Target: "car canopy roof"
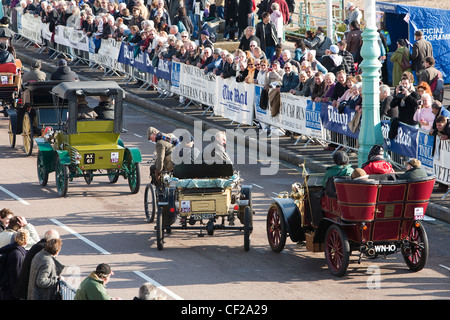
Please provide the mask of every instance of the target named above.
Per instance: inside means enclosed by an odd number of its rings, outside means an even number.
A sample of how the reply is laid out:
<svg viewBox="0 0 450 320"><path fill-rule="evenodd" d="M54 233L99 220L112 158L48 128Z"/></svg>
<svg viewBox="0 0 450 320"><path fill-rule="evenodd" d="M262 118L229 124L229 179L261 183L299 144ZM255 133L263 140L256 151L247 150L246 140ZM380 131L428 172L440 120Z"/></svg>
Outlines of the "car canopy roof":
<svg viewBox="0 0 450 320"><path fill-rule="evenodd" d="M73 98L79 95L85 95L89 96L100 95L120 95L121 98L124 98L124 91L116 82L112 81L79 81L75 82L63 82L52 88L52 93L60 98L64 99L68 99Z"/></svg>

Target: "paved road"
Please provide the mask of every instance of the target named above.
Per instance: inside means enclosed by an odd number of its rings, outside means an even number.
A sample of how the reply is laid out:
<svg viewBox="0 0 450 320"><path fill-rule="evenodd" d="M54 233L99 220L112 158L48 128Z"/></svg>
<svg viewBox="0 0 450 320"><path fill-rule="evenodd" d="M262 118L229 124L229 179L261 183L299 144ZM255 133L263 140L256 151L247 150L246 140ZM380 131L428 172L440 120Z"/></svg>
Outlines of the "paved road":
<svg viewBox="0 0 450 320"><path fill-rule="evenodd" d="M172 299L196 300L295 299L407 299L412 296L417 299L449 298L450 257L442 240L450 237L450 229L447 224L437 220L424 222L430 239L430 259L426 269L416 274L410 273L400 255L391 256L388 260L380 259L351 264L348 275L340 279L333 278L327 269L323 253L308 253L305 248L289 241L284 251L279 254L272 253L265 238L265 215L274 193L289 189L290 185L298 180L299 173L297 167L285 162L280 163L278 175L261 177L260 170L265 164L245 164L236 166L244 178L244 183L253 185L254 219L254 230L251 236L251 248L249 252L243 251L243 233L216 231L214 236L197 237L197 231L175 231L167 237L164 250L160 251L156 249L154 225L146 223L143 210L143 187L138 194L130 195L127 182L121 178L116 185L109 184L104 177L96 179L88 186L81 178L69 183L68 198L58 198L55 187L54 174L50 175L48 185L43 188L38 185L36 173L36 149L31 157L25 157L21 149L12 149L8 146L7 133L8 118L1 118L0 123L0 156L2 167L7 169L0 179L0 202L2 207L9 207L17 214L26 216L36 227L40 234L52 227L60 231L64 242L59 258L68 268L65 274L68 280L75 285L101 262L109 263L116 273L107 287L112 296L131 300L137 293L137 289L144 281L153 281L161 285L161 293ZM165 118L127 103L125 115L125 127L129 131L121 136L126 146L139 146L144 157L141 170L143 183L147 181L148 168L145 162L153 152L155 146L144 139L146 129L150 124L168 132L185 126L181 123ZM380 290L371 290L376 284ZM18 148L22 144L19 137Z"/></svg>

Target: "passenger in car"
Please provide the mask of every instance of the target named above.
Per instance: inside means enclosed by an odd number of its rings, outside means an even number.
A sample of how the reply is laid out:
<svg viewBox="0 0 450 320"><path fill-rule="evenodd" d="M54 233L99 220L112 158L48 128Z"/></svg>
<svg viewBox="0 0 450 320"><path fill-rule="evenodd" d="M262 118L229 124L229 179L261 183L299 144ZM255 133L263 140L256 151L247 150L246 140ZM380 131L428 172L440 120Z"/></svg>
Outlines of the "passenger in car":
<svg viewBox="0 0 450 320"><path fill-rule="evenodd" d="M394 169L390 163L384 159L384 148L380 145L375 145L370 149L368 157L368 161L362 165L362 169L369 175L378 174L382 174L395 173Z"/></svg>
<svg viewBox="0 0 450 320"><path fill-rule="evenodd" d="M419 179L423 178L427 178L428 176L427 172L421 167L421 161L413 158L408 161L407 165L407 169L404 173L399 175L399 179L406 180Z"/></svg>

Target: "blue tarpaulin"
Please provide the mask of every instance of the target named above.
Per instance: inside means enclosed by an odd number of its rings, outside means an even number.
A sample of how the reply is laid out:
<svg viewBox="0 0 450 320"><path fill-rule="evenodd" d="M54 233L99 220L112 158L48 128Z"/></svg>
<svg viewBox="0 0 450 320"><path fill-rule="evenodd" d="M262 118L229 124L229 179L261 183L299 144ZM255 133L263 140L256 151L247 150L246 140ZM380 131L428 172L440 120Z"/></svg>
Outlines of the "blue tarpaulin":
<svg viewBox="0 0 450 320"><path fill-rule="evenodd" d="M422 31L425 39L431 43L433 48L433 55L436 61L436 68L442 72L445 83L450 83L450 10L413 6L383 2L376 2L376 10L385 13L385 20L386 28L390 35L392 43L388 50L393 53L396 49L396 41L400 38L407 39L412 45L415 41L414 34L418 29Z"/></svg>

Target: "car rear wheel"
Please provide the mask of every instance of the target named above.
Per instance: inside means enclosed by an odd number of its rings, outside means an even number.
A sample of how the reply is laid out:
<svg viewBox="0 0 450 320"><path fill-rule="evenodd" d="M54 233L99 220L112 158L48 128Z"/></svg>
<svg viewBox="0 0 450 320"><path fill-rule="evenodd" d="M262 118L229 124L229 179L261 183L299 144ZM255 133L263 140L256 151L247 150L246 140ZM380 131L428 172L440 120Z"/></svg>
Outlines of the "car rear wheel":
<svg viewBox="0 0 450 320"><path fill-rule="evenodd" d="M9 136L9 140L11 148L15 148L16 140L16 134L13 132L11 118L9 121L9 127L8 132Z"/></svg>
<svg viewBox="0 0 450 320"><path fill-rule="evenodd" d="M32 153L34 144L33 135L33 128L32 119L29 113L25 112L23 117L22 128L23 145L26 156L30 156Z"/></svg>
<svg viewBox="0 0 450 320"><path fill-rule="evenodd" d="M350 256L350 247L349 242L347 236L344 231L339 225L333 224L328 229L326 233L325 240L325 257L329 268L332 274L339 277L343 276L348 268Z"/></svg>
<svg viewBox="0 0 450 320"><path fill-rule="evenodd" d="M252 229L252 209L250 206L246 206L244 212L244 249L245 251L249 251L250 247L250 236Z"/></svg>
<svg viewBox="0 0 450 320"><path fill-rule="evenodd" d="M163 216L163 208L160 206L158 206L158 209L156 217L156 236L157 246L158 250L163 250L164 243L164 239Z"/></svg>
<svg viewBox="0 0 450 320"><path fill-rule="evenodd" d="M420 222L418 226L413 225L410 231L409 236L410 240L410 245L409 254L404 254L403 256L405 261L407 265L410 270L416 272L422 270L427 262L429 249L428 240L427 234L422 224Z"/></svg>

